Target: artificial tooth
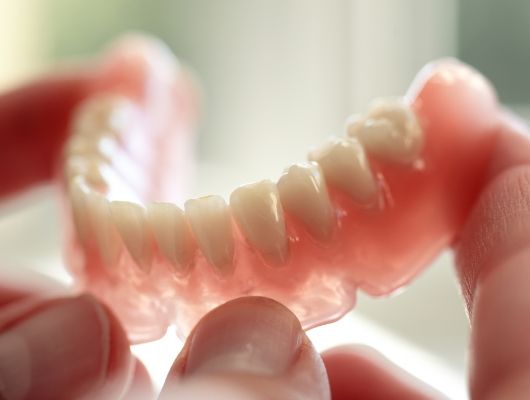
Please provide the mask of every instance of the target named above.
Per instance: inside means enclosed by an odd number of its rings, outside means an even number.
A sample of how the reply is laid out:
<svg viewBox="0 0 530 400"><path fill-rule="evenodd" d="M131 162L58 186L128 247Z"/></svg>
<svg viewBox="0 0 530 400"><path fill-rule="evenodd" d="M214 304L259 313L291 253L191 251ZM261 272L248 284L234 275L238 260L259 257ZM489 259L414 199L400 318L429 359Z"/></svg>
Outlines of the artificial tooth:
<svg viewBox="0 0 530 400"><path fill-rule="evenodd" d="M223 198L219 196L208 196L189 200L185 204L185 212L194 235L206 259L219 271L221 275L228 275L233 270L234 242L229 209Z"/></svg>
<svg viewBox="0 0 530 400"><path fill-rule="evenodd" d="M75 229L80 242L84 246L86 246L89 238L89 229L86 211L86 198L90 190L84 182L83 177L76 177L68 181L68 196L70 203L73 219Z"/></svg>
<svg viewBox="0 0 530 400"><path fill-rule="evenodd" d="M106 197L97 192L91 191L86 198L88 216L91 222L92 231L94 236L96 246L99 252L101 259L106 266L112 268L117 262L119 254L119 245L118 238L111 222L111 215L109 202Z"/></svg>
<svg viewBox="0 0 530 400"><path fill-rule="evenodd" d="M278 188L282 204L286 210L303 224L312 236L318 240L329 240L332 235L335 221L334 216L334 212L329 197L322 170L316 163L293 164L281 177L278 182Z"/></svg>
<svg viewBox="0 0 530 400"><path fill-rule="evenodd" d="M358 138L363 144L368 152L389 161L400 163L410 163L416 160L420 155L423 145L423 136L420 124L416 116L409 106L402 101L394 100L389 100L383 101L379 100L371 109L362 123L358 120L353 120L347 124L347 132L349 136Z"/></svg>
<svg viewBox="0 0 530 400"><path fill-rule="evenodd" d="M144 208L138 204L125 201L112 201L110 204L111 217L114 224L121 237L123 242L129 253L134 260L141 269L146 272L150 270L152 258L151 245L148 233L146 219L146 214Z"/></svg>
<svg viewBox="0 0 530 400"><path fill-rule="evenodd" d="M101 132L107 132L118 136L122 134L125 128L130 122L130 116L135 112L135 108L132 102L121 96L104 94L99 96L94 96L80 105L78 111L74 117L73 131L75 134L92 135Z"/></svg>
<svg viewBox="0 0 530 400"><path fill-rule="evenodd" d="M113 154L116 150L118 146L116 139L106 134L92 135L73 135L69 140L66 146L66 156L80 156L91 155L96 156L104 160L109 161L113 158Z"/></svg>
<svg viewBox="0 0 530 400"><path fill-rule="evenodd" d="M362 145L357 139L332 138L323 147L316 150L309 154L309 159L318 163L322 169L327 180L350 195L354 200L366 204L371 203L377 198L377 187Z"/></svg>
<svg viewBox="0 0 530 400"><path fill-rule="evenodd" d="M85 181L93 187L102 190L107 189L107 184L103 176L102 171L103 165L101 160L96 157L86 155L88 156L71 156L66 160L65 167L66 174L68 179L72 179L78 176L83 177Z"/></svg>
<svg viewBox="0 0 530 400"><path fill-rule="evenodd" d="M191 233L183 211L175 205L170 203L150 203L147 208L148 222L156 240L158 247L162 253L172 264L177 270L184 271L189 267L193 257L195 247Z"/></svg>
<svg viewBox="0 0 530 400"><path fill-rule="evenodd" d="M230 205L234 216L239 226L251 245L258 250L265 260L276 266L284 263L287 257L288 250L284 218L277 187L273 182L265 180L256 183L239 187L231 194L230 201Z"/></svg>

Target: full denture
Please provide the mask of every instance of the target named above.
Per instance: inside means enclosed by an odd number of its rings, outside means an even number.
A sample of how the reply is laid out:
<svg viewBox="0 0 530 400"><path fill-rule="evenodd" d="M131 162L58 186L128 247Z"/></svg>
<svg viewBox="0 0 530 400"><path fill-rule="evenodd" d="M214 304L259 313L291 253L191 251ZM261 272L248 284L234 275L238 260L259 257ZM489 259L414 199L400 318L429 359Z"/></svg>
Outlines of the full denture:
<svg viewBox="0 0 530 400"><path fill-rule="evenodd" d="M433 258L454 241L483 182L484 173L499 126L498 108L494 91L485 79L466 65L450 60L425 66L403 99L385 100L372 105L366 113L349 118L344 133L309 153L308 161L289 167L277 182L266 180L236 188L228 202L216 195L184 201L182 184L189 170L193 99L188 78L164 50L133 40L117 46L87 99L77 110L64 154L61 174L68 231L67 263L80 286L93 292L114 308L135 342L159 338L173 323L184 337L203 314L222 302L244 295L271 296L290 307L306 328L337 319L353 307L358 288L375 296L384 295L410 282ZM138 86L139 75L144 76L143 86Z"/></svg>

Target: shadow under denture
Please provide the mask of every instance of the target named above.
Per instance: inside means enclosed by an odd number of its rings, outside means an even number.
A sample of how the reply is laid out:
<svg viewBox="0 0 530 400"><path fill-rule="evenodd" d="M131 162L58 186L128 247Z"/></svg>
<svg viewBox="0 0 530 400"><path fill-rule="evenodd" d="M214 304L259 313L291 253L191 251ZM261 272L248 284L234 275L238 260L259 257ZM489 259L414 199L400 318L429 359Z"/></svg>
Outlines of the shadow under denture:
<svg viewBox="0 0 530 400"><path fill-rule="evenodd" d="M383 100L371 106L367 113L348 120L344 137L335 138L309 154L310 162L290 166L276 183L267 180L236 188L228 205L222 197L210 196L186 201L185 210L160 195L185 175L187 167L171 169L155 157L160 152L180 166L192 156L171 157L172 153L186 154L191 122L177 111L171 111L172 95L160 96L171 104L159 104L154 124L153 109L117 90L121 86L111 79L80 108L73 122L70 143L65 148L64 178L69 265L78 283L109 303L126 326L132 341L148 341L163 335L168 325L175 324L181 336L186 336L199 318L214 307L233 298L248 295L270 296L288 306L307 328L337 319L354 306L357 287L373 295L384 295L404 285L455 239L483 182L481 182L498 127L497 103L493 89L479 74L461 63L428 65L418 76L405 100ZM102 153L103 146L83 139L92 135L100 140L114 139L114 150ZM98 173L99 158L105 159L107 172ZM129 123L134 116L142 127ZM149 132L163 126L164 132ZM182 78L175 68L176 82Z"/></svg>

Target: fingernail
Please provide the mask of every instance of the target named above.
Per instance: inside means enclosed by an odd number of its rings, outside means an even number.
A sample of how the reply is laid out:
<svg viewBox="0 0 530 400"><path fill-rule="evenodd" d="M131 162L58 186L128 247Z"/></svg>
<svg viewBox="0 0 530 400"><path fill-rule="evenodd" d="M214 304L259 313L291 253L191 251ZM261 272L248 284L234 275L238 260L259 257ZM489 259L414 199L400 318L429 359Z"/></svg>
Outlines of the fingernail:
<svg viewBox="0 0 530 400"><path fill-rule="evenodd" d="M191 340L185 371L185 375L200 373L239 372L262 375L277 375L285 371L292 363L300 347L302 340L303 332L299 323L295 316L283 306L273 300L257 297L248 297L229 302L213 311L201 320L195 331Z"/></svg>
<svg viewBox="0 0 530 400"><path fill-rule="evenodd" d="M90 296L81 296L76 298L56 300L47 304L0 335L0 398L15 399L44 398L77 398L101 384L107 371L110 345L110 322L104 309Z"/></svg>

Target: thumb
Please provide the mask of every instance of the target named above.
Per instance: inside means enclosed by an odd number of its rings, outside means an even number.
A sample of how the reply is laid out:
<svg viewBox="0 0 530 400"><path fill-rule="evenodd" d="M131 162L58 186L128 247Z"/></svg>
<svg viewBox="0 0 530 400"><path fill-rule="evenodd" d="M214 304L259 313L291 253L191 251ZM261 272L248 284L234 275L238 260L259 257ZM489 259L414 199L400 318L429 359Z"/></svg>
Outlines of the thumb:
<svg viewBox="0 0 530 400"><path fill-rule="evenodd" d="M172 367L164 385L160 399L251 399L255 400L268 399L330 399L330 394L328 381L322 360L305 334L298 320L287 308L272 300L260 297L247 297L231 301L210 312L198 323Z"/></svg>

